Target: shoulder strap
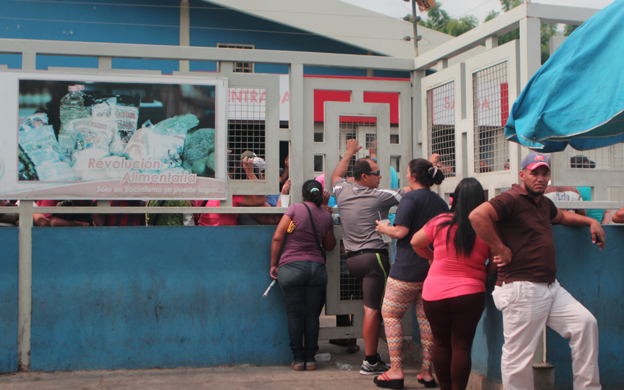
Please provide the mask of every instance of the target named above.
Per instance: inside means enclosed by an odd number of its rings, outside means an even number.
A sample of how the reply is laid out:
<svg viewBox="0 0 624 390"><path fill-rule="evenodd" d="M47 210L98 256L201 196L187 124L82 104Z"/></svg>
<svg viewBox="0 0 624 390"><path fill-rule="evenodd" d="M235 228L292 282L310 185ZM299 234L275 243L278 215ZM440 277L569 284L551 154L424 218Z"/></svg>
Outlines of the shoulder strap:
<svg viewBox="0 0 624 390"><path fill-rule="evenodd" d="M302 202L302 203L306 208L309 214L310 219L315 239L315 240L320 251L324 259L326 260L326 252L324 248L321 245L319 241L317 232L313 219L310 208L304 203L306 202Z"/></svg>

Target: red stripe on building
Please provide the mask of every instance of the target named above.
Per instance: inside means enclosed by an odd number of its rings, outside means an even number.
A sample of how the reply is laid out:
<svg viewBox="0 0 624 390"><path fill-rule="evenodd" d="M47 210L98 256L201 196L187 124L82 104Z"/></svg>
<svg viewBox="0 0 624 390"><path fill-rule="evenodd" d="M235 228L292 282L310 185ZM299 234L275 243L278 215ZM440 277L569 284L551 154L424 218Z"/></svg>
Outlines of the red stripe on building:
<svg viewBox="0 0 624 390"><path fill-rule="evenodd" d="M505 127L507 121L509 116L509 100L508 83L501 83L501 119L502 127Z"/></svg>

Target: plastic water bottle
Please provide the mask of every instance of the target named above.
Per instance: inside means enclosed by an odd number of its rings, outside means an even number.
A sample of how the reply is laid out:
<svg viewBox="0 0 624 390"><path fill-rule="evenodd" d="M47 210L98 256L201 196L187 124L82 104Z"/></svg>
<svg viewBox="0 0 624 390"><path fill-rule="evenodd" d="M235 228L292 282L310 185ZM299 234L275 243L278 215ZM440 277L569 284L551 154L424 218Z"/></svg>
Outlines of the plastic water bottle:
<svg viewBox="0 0 624 390"><path fill-rule="evenodd" d="M78 88L79 94L83 100L84 113L82 117L86 117L91 116L91 106L85 106L86 102L85 98L87 95L82 91L86 90L84 85L74 85Z"/></svg>
<svg viewBox="0 0 624 390"><path fill-rule="evenodd" d="M326 362L331 360L331 356L330 353L319 353L321 354L316 354L315 359L316 361L321 362Z"/></svg>
<svg viewBox="0 0 624 390"><path fill-rule="evenodd" d="M62 98L60 102L60 109L61 131L63 131L71 120L85 117L84 99L80 91L80 86L74 85L68 87L69 93Z"/></svg>
<svg viewBox="0 0 624 390"><path fill-rule="evenodd" d="M74 85L68 87L68 94L63 97L60 102L60 115L61 127L59 131L59 142L62 153L65 157L71 161L71 157L73 153L74 145L74 141L68 133L67 128L68 125L71 120L82 118L86 116L83 97L81 95L79 86Z"/></svg>
<svg viewBox="0 0 624 390"><path fill-rule="evenodd" d="M341 370L353 371L353 367L352 365L339 362L336 362L337 367Z"/></svg>

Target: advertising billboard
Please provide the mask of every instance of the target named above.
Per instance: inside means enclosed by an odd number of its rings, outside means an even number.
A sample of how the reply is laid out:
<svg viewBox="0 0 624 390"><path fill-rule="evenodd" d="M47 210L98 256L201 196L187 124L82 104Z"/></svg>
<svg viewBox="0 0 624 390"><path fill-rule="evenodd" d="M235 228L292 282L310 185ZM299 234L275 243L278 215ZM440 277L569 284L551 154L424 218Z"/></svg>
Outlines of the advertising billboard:
<svg viewBox="0 0 624 390"><path fill-rule="evenodd" d="M227 80L206 78L119 76L77 76L0 71L0 135L3 141L0 145L0 198L9 199L226 199L226 102Z"/></svg>

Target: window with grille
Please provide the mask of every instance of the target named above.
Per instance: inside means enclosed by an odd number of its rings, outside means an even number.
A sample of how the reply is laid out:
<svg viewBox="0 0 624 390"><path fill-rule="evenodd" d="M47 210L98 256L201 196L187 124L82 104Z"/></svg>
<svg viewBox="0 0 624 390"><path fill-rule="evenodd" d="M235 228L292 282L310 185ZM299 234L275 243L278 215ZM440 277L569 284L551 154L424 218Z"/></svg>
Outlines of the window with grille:
<svg viewBox="0 0 624 390"><path fill-rule="evenodd" d="M228 89L228 173L231 180L246 180L247 176L242 167L242 160L245 156L262 159L263 161L256 160L254 166L254 172L259 180L264 180L264 169L263 164L266 157L265 118L266 106L265 89L236 87Z"/></svg>
<svg viewBox="0 0 624 390"><path fill-rule="evenodd" d="M456 175L455 130L455 109L454 82L450 82L427 91L427 123L428 155L435 153L439 153L439 165L446 177Z"/></svg>
<svg viewBox="0 0 624 390"><path fill-rule="evenodd" d="M473 109L474 135L474 173L484 173L509 170L509 147L504 135L504 129L509 113L508 80L508 65L506 61L474 73L472 78L473 86Z"/></svg>
<svg viewBox="0 0 624 390"><path fill-rule="evenodd" d="M374 158L377 154L377 134L376 117L352 116L340 116L339 121L339 151L341 158L346 150L346 141L353 138L357 139L359 144L362 148L357 154L353 156L349 165L347 172L347 177L353 177L353 165L359 158Z"/></svg>
<svg viewBox="0 0 624 390"><path fill-rule="evenodd" d="M254 73L254 64L247 62L234 62L233 69L233 73ZM232 44L217 44L217 48L239 49L243 49L248 50L254 49L254 45ZM220 71L220 62L218 65L218 71Z"/></svg>

